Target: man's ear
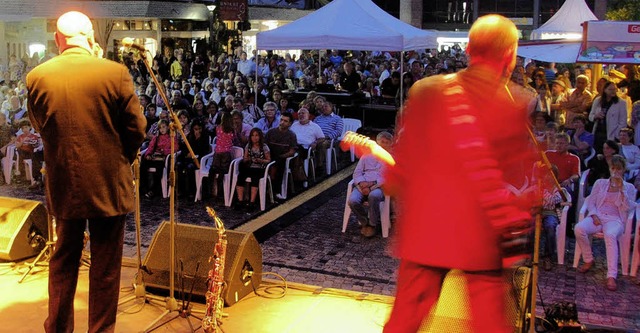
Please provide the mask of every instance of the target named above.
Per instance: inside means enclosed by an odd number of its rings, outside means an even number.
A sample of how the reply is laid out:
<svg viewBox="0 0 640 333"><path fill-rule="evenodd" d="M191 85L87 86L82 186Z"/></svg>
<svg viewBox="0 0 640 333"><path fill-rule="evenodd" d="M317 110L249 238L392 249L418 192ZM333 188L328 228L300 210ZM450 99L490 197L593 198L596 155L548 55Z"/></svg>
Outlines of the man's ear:
<svg viewBox="0 0 640 333"><path fill-rule="evenodd" d="M60 49L61 47L60 40L59 42L60 35L56 32L54 32L54 40L57 48Z"/></svg>

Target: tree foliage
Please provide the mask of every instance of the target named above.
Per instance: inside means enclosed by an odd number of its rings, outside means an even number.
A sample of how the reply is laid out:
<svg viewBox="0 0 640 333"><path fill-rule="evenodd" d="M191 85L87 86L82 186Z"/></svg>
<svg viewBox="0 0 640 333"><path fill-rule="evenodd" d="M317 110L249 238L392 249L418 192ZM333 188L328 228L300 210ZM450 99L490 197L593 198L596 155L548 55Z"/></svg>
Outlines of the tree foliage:
<svg viewBox="0 0 640 333"><path fill-rule="evenodd" d="M620 0L616 1L610 1L606 15L606 20L623 21L640 21L640 1L636 0Z"/></svg>

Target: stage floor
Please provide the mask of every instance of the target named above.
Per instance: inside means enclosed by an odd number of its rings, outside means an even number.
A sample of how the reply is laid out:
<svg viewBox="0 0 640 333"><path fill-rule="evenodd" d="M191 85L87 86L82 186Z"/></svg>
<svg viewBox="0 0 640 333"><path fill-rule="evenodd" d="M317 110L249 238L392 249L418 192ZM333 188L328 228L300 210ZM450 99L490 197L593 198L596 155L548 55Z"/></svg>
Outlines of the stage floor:
<svg viewBox="0 0 640 333"><path fill-rule="evenodd" d="M278 298L283 282L279 280L265 279L257 291L269 297L262 297L252 293L234 305L223 310L229 315L224 318L222 328L225 333L241 333L254 332L265 333L306 332L359 333L380 332L389 315L393 301L393 297L292 283L288 283L285 297ZM48 272L46 267L37 267L21 283L17 282L27 268L24 263L4 264L0 265L0 323L2 332L43 332L42 325L47 315L47 290ZM143 331L164 314L166 304L162 297L157 302L153 296L145 303L141 297L122 303L119 308L116 332L130 333ZM442 302L436 310L438 324L446 323L451 328L468 325L463 299L448 296L446 291L456 289L455 285L460 283L459 277L454 275L446 279ZM82 266L75 303L76 311L75 332L87 331L88 267ZM121 301L133 294L132 283L135 277L136 270L131 259L125 259L121 282ZM153 332L191 332L188 319L179 317L158 328ZM203 311L205 307L203 303L193 303L194 316L201 316L197 311ZM177 312L173 312L161 318L160 323L177 316ZM196 330L200 325L200 320L190 316L191 323ZM450 332L469 332L465 329L458 328ZM457 309L454 313L444 309ZM430 331L423 327L424 332Z"/></svg>
<svg viewBox="0 0 640 333"><path fill-rule="evenodd" d="M229 315L224 319L222 328L225 333L268 332L380 332L391 308L393 298L387 296L366 294L343 290L331 289L289 283L285 297L271 299L258 296L252 293L233 306L223 310ZM18 280L27 267L18 264L14 266L3 264L0 268L0 323L2 332L43 332L42 325L47 315L47 269L37 268L19 284ZM141 297L120 305L116 328L116 332L141 332L164 313L165 301L145 303ZM88 268L82 267L75 301L76 313L75 332L85 332L87 328ZM191 332L187 318L178 318L158 328L153 332ZM132 267L124 266L122 273L122 282L121 299L133 294L131 286L136 270ZM284 285L280 280L265 280L257 291L264 293L267 286ZM202 316L195 311L204 309L204 304L194 303L194 315ZM194 317L189 317L194 328L200 327L200 320ZM177 311L165 316L160 322L176 317ZM272 287L270 297L277 297L280 291Z"/></svg>

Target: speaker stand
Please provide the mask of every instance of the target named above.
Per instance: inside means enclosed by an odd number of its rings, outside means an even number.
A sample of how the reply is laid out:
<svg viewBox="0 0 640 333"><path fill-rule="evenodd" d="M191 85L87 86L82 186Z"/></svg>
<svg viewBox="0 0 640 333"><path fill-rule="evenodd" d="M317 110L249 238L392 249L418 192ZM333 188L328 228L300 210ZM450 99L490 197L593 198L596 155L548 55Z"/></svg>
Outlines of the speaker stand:
<svg viewBox="0 0 640 333"><path fill-rule="evenodd" d="M18 283L22 283L26 277L37 265L44 266L48 266L50 257L53 251L55 243L54 241L47 241L44 247L39 254L34 260L34 261L28 264L28 268L26 272L22 275L18 281Z"/></svg>
<svg viewBox="0 0 640 333"><path fill-rule="evenodd" d="M47 223L48 233L46 242L44 247L34 261L28 264L28 268L26 272L22 275L18 281L18 283L22 283L26 276L38 265L44 266L48 266L50 258L54 250L56 242L55 239L55 218L47 213ZM46 241L39 235L37 235L33 238L39 238L39 242Z"/></svg>

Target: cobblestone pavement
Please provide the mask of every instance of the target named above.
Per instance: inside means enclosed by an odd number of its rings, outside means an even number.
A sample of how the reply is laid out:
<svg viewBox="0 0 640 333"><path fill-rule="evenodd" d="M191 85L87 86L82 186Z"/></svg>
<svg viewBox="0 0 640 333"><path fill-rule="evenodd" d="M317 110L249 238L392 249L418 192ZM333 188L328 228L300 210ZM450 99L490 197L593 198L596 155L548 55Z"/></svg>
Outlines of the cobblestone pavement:
<svg viewBox="0 0 640 333"><path fill-rule="evenodd" d="M360 239L353 215L345 235L341 233L346 187L346 179L301 207L292 208L291 212L270 225L256 232L263 254L263 271L280 274L289 281L332 288L337 288L393 296L395 276L398 261L389 255L388 247L393 238L383 239L379 235L372 239ZM606 267L603 240L594 241L596 264L592 270L585 274L578 273L572 266L574 243L571 239L567 243L566 266L555 265L551 272L540 270L539 279L540 295L545 305L560 301L576 302L579 312L579 318L582 323L616 328L626 332L640 332L640 286L633 284L634 278L623 276L618 277L618 291L612 292L605 289ZM255 216L223 207L221 202L210 199L196 203L191 200L179 199L176 205L176 220L183 223L211 226L212 222L204 210L205 205L212 205L230 230ZM163 221L169 219L169 200L157 198L152 200L144 199L141 204L142 235L142 254L146 252L157 226ZM26 185L0 185L0 195L42 201L44 196L26 190ZM132 215L128 217L125 240L125 255L135 257L135 226ZM538 316L543 313L540 297L537 303Z"/></svg>

